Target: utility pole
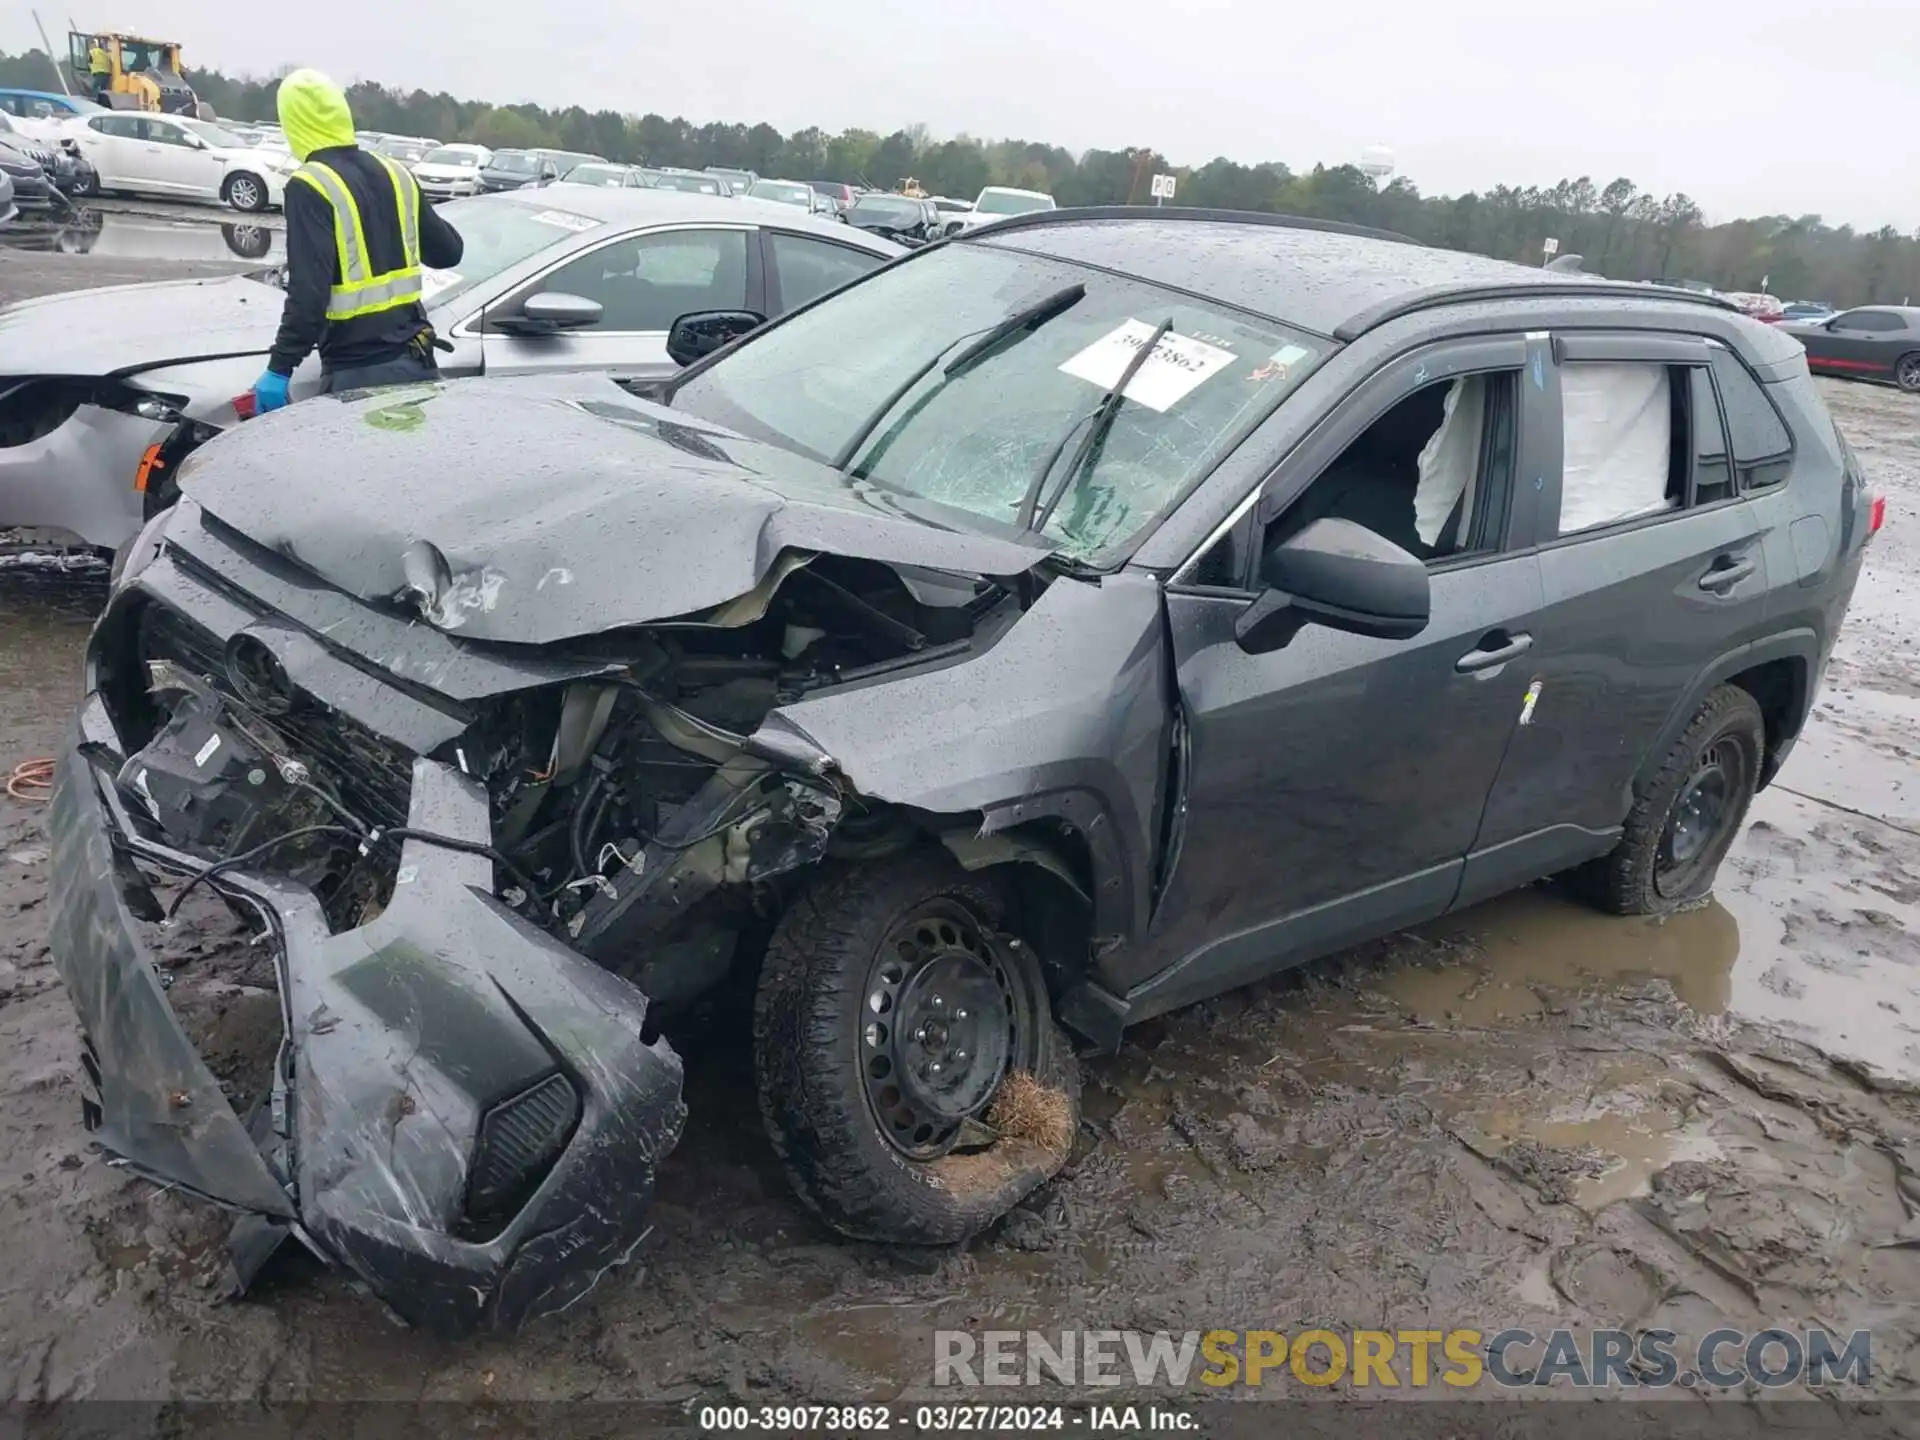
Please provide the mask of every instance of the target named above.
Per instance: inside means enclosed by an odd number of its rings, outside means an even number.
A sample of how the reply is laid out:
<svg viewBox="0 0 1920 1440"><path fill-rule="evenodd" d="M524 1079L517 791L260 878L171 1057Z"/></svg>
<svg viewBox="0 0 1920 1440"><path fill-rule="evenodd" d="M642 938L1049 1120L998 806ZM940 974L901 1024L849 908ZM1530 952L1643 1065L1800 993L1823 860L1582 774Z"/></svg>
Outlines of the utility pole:
<svg viewBox="0 0 1920 1440"><path fill-rule="evenodd" d="M40 36L50 63L61 86L63 93L71 95L72 91L67 82L65 71L60 62L59 58L53 48L36 10L30 12ZM69 20L70 28L73 23Z"/></svg>

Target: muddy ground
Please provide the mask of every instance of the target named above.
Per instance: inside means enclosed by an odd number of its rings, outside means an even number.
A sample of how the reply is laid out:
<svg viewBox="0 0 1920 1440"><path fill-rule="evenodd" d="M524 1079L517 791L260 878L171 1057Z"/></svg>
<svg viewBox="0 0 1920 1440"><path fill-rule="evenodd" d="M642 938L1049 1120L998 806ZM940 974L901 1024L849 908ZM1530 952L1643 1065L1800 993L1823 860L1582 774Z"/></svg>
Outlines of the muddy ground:
<svg viewBox="0 0 1920 1440"><path fill-rule="evenodd" d="M89 1150L79 1124L75 1027L45 948L46 848L40 808L0 799L0 1398L621 1398L698 1402L912 1397L930 1381L935 1328L1448 1328L1663 1326L1694 1338L1718 1326L1872 1328L1878 1392L1912 1392L1920 1317L1920 565L1920 399L1832 384L1828 401L1891 505L1815 718L1778 785L1761 797L1709 908L1660 924L1604 918L1537 888L1141 1028L1118 1057L1087 1064L1087 1120L1068 1171L999 1229L960 1251L909 1252L845 1243L821 1228L791 1199L756 1121L745 1054L724 1022L674 1036L689 1061L687 1137L663 1168L650 1238L586 1303L517 1337L441 1345L399 1328L343 1278L296 1258L246 1301L224 1297L219 1225L202 1210L116 1171ZM78 659L105 569L0 555L0 767L53 750L78 689ZM97 282L124 263L0 255L0 293ZM212 998L228 1040L270 1007L244 977Z"/></svg>

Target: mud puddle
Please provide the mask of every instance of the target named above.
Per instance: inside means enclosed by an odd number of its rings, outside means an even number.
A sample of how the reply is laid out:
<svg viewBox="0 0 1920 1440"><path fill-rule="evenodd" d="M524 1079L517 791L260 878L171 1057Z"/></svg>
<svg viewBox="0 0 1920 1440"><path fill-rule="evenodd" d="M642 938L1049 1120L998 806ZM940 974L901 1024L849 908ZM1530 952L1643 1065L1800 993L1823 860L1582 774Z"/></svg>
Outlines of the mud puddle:
<svg viewBox="0 0 1920 1440"><path fill-rule="evenodd" d="M1693 1339L1718 1326L1872 1328L1878 1392L1911 1393L1920 1325L1920 1034L1920 844L1913 704L1920 686L1920 406L1894 394L1827 385L1837 415L1893 503L1814 721L1728 861L1713 905L1662 923L1603 918L1543 885L1138 1028L1118 1055L1087 1064L1085 1122L1067 1170L993 1232L956 1251L903 1251L847 1243L822 1230L793 1200L760 1132L745 1057L722 1023L673 1036L688 1058L686 1139L662 1169L651 1234L629 1265L573 1311L519 1335L446 1346L395 1328L340 1274L292 1263L239 1304L221 1298L219 1218L105 1166L79 1131L73 1020L46 964L44 843L37 810L0 803L0 1000L0 1396L742 1400L899 1399L927 1393L936 1329L1439 1327L1663 1326ZM0 560L0 757L49 753L77 694L79 653L105 574ZM206 975L244 988L206 994L267 1008L259 977Z"/></svg>
<svg viewBox="0 0 1920 1440"><path fill-rule="evenodd" d="M217 217L218 212L195 215L124 208L110 202L81 205L57 217L22 221L0 229L0 248L18 252L97 256L108 259L177 262L184 261L267 260L284 258L284 230L264 217Z"/></svg>

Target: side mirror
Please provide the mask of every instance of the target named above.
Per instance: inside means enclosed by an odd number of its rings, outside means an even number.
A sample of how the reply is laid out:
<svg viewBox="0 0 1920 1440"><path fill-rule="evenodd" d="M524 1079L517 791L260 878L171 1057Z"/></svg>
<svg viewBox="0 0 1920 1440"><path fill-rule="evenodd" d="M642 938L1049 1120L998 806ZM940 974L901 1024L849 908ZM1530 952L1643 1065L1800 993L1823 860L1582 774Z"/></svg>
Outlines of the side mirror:
<svg viewBox="0 0 1920 1440"><path fill-rule="evenodd" d="M497 327L510 333L545 334L594 326L603 318L603 307L598 301L563 292L542 292L527 298L517 315L500 315L492 318Z"/></svg>
<svg viewBox="0 0 1920 1440"><path fill-rule="evenodd" d="M1235 622L1235 638L1246 653L1262 654L1284 648L1305 624L1317 624L1345 632L1385 639L1408 639L1424 631L1430 617L1430 583L1425 567L1415 556L1352 521L1323 517L1268 552L1261 563L1265 589Z"/></svg>
<svg viewBox="0 0 1920 1440"><path fill-rule="evenodd" d="M752 311L719 310L686 314L676 320L670 330L666 344L667 355L679 366L687 366L753 331L766 322L764 316Z"/></svg>

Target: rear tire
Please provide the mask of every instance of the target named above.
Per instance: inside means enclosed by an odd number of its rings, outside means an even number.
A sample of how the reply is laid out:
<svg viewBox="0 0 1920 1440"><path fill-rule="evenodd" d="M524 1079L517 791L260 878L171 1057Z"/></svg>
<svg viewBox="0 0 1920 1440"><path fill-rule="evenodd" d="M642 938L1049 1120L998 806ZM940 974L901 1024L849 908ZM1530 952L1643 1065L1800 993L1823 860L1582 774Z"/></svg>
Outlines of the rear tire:
<svg viewBox="0 0 1920 1440"><path fill-rule="evenodd" d="M1710 896L1719 866L1739 831L1757 788L1765 750L1764 720L1757 702L1745 689L1722 684L1711 691L1632 808L1619 843L1611 853L1576 872L1578 883L1597 907L1619 915L1661 915L1696 907Z"/></svg>
<svg viewBox="0 0 1920 1440"><path fill-rule="evenodd" d="M759 1103L772 1143L799 1198L832 1227L855 1239L914 1244L956 1243L986 1228L1057 1171L1069 1155L1079 1119L1079 1074L1069 1043L1053 1019L1036 955L1003 929L1006 900L991 882L964 871L941 851L916 851L875 863L821 869L793 900L768 946L756 997L754 1031Z"/></svg>
<svg viewBox="0 0 1920 1440"><path fill-rule="evenodd" d="M1897 362L1894 371L1895 382L1899 389L1908 394L1920 393L1920 351L1902 356Z"/></svg>

